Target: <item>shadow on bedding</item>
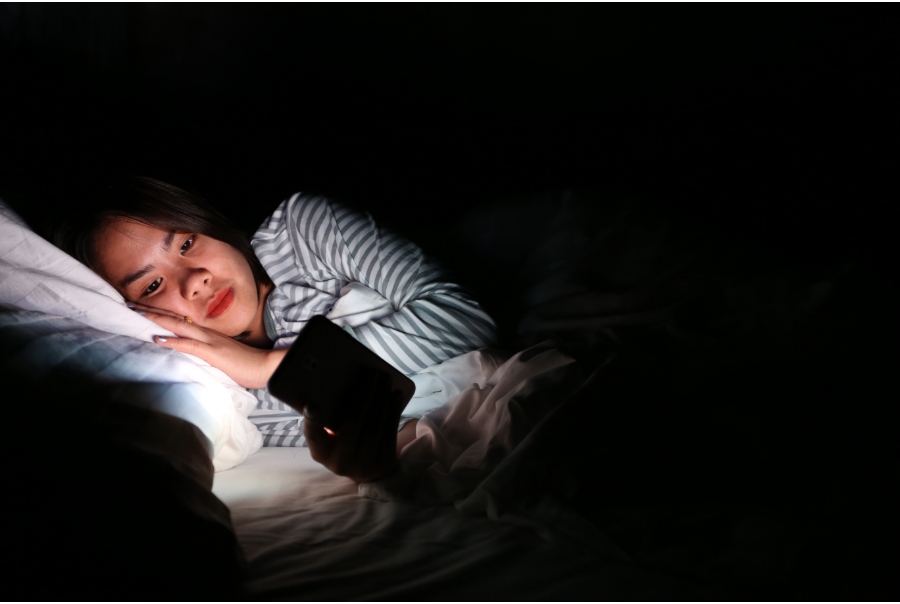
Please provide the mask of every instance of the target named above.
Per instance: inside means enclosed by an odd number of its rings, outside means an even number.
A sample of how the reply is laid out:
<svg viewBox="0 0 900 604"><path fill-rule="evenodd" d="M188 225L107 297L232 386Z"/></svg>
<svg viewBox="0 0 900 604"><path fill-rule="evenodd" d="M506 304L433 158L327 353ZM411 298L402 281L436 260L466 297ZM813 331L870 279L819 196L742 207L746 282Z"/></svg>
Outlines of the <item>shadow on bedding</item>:
<svg viewBox="0 0 900 604"><path fill-rule="evenodd" d="M199 600L232 600L240 598L245 562L231 526L228 509L211 492L213 469L206 440L198 428L178 418L129 404L127 385L95 382L71 371L59 370L38 377L0 364L0 373L5 389L7 469L4 542L10 556L3 583L6 600L180 601Z"/></svg>
<svg viewBox="0 0 900 604"><path fill-rule="evenodd" d="M361 485L359 493L372 498L434 505L454 503L460 511L532 529L545 539L562 543L604 559L677 575L695 586L680 599L880 599L893 590L888 545L900 534L891 504L894 451L888 431L869 413L888 402L889 391L877 387L887 368L869 361L855 367L844 360L775 365L762 362L737 369L723 365L698 367L683 359L664 361L622 352L596 369L573 360L547 342L512 357L483 385L474 386L420 422L416 440L401 453L401 472L380 483ZM831 396L856 410L860 417L828 407Z"/></svg>
<svg viewBox="0 0 900 604"><path fill-rule="evenodd" d="M890 411L897 396L893 376L897 365L896 280L850 262L790 263L768 249L730 242L696 227L671 221L648 205L634 202L605 204L573 194L550 195L527 200L481 207L459 221L452 238L456 258L475 271L470 281L498 321L506 347L569 356L556 372L556 384L528 382L527 392L544 392L539 411L521 424L520 436L484 453L481 464L460 465L433 452L450 448L429 446L431 457L405 466L417 479L380 496L427 500L416 489L424 488L436 502L435 476L452 487L441 494L465 511L532 528L546 538L564 540L600 555L693 578L698 589L686 599L859 600L897 598L890 579L895 557L888 551L900 533L893 509L896 450ZM515 384L506 384L505 415L524 407ZM462 415L472 418L484 410L479 402Z"/></svg>
<svg viewBox="0 0 900 604"><path fill-rule="evenodd" d="M891 544L899 535L890 482L896 451L889 434L873 411L887 404L890 389L871 390L885 374L883 366L848 367L846 362L773 368L762 363L741 372L710 372L702 386L678 380L679 365L652 364L621 356L609 365L532 434L513 474L493 476L480 488L493 494L494 515L532 519L537 527L550 526L550 538L560 537L596 548L592 534L601 534L621 548L633 564L665 570L695 579L701 592L692 597L742 598L787 600L882 599L893 593ZM585 522L560 535L563 526L546 522L547 500ZM833 412L824 402L838 399L855 412ZM861 404L860 393L874 397ZM837 376L823 383L822 376ZM869 385L861 390L858 379Z"/></svg>

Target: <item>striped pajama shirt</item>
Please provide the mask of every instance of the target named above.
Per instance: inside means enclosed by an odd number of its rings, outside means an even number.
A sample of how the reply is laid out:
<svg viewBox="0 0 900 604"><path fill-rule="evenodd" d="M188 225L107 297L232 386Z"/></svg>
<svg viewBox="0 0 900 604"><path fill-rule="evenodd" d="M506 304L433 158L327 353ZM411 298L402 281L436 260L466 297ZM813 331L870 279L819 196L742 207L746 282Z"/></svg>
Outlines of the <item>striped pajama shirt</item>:
<svg viewBox="0 0 900 604"><path fill-rule="evenodd" d="M251 245L275 285L266 303L266 328L276 347L288 346L311 317L328 314L339 297L343 286L354 281L372 289L389 301L395 312L356 327L342 326L365 345L408 376L463 353L492 344L495 338L495 323L462 288L444 280L441 269L426 258L418 247L396 235L378 227L369 215L356 212L323 197L299 193L282 203L253 236ZM262 432L264 446L299 446L304 444L301 415L268 394L266 389L252 390L258 400L257 409L248 417Z"/></svg>

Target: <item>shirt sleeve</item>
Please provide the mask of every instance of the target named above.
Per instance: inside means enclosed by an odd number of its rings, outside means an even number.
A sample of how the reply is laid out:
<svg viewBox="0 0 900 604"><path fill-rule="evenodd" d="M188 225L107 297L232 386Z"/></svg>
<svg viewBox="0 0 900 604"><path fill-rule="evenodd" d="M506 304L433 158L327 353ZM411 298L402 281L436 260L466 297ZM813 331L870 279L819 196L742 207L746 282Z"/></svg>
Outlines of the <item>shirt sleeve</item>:
<svg viewBox="0 0 900 604"><path fill-rule="evenodd" d="M379 228L368 213L359 213L323 197L297 194L282 204L254 238L254 248L282 295L291 299L284 306L284 317L291 325L290 329L294 334L313 316L330 312L344 283L359 282L377 292L391 303L393 313L352 329L356 338L407 375L472 350L493 344L496 336L496 325L463 288L447 280L442 270L424 255L420 248L387 230ZM301 274L284 279L298 268Z"/></svg>

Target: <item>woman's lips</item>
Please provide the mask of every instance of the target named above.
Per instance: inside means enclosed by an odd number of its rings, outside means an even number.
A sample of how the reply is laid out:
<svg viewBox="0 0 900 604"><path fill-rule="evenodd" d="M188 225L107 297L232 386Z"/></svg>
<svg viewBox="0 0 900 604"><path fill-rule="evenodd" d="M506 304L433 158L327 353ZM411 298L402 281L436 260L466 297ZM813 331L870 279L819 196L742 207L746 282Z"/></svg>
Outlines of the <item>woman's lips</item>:
<svg viewBox="0 0 900 604"><path fill-rule="evenodd" d="M228 288L228 289L216 295L209 305L207 317L209 319L213 319L225 313L231 305L234 299L234 292L232 288Z"/></svg>

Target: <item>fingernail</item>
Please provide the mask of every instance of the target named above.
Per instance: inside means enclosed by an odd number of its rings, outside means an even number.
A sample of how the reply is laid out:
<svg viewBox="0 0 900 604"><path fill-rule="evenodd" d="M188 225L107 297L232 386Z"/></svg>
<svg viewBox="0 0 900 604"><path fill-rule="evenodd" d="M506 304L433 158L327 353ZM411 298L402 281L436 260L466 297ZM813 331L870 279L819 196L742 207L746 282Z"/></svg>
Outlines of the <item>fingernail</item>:
<svg viewBox="0 0 900 604"><path fill-rule="evenodd" d="M157 342L167 342L167 337L157 336L156 339Z"/></svg>
<svg viewBox="0 0 900 604"><path fill-rule="evenodd" d="M127 308L132 309L134 309L136 305L135 303L129 302L127 303L126 304Z"/></svg>
<svg viewBox="0 0 900 604"><path fill-rule="evenodd" d="M138 314L143 316L147 314L147 312L141 309L135 309L135 312Z"/></svg>

